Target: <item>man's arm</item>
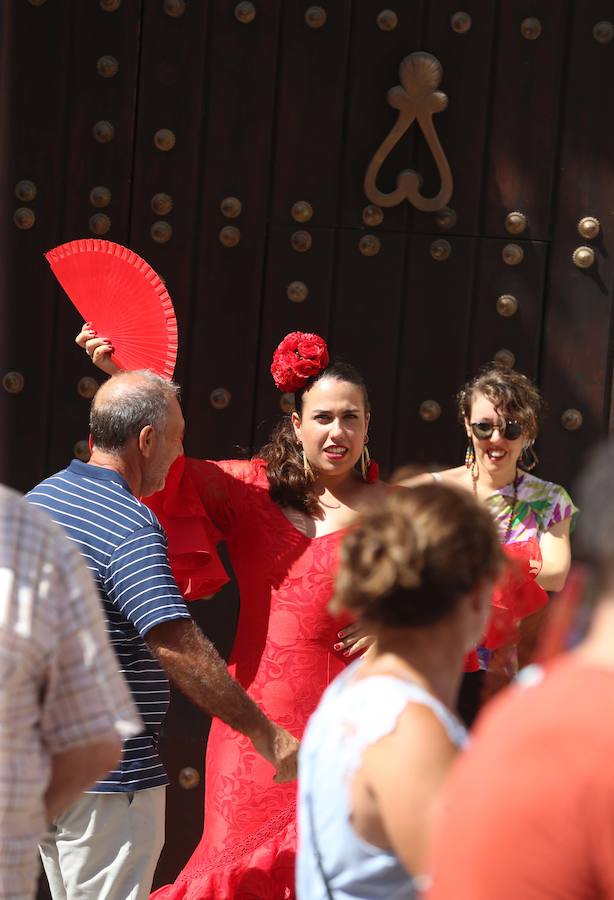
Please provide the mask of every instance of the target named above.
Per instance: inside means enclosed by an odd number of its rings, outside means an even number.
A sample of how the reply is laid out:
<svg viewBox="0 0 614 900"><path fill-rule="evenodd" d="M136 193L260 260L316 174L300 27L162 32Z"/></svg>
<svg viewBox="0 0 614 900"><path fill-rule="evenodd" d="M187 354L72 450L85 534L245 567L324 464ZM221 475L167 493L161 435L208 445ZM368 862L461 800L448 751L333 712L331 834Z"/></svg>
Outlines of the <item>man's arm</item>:
<svg viewBox="0 0 614 900"><path fill-rule="evenodd" d="M50 822L75 802L81 793L94 785L98 779L114 768L120 759L122 744L118 736L112 731L108 738L97 742L72 748L52 755L51 760L51 778L44 796L47 819Z"/></svg>
<svg viewBox="0 0 614 900"><path fill-rule="evenodd" d="M277 770L275 780L280 782L296 779L298 742L290 733L270 720L249 697L239 683L231 677L224 662L211 643L202 634L194 622L186 619L178 619L159 624L148 631L145 640L173 681L193 702L249 738L258 752L274 765Z"/></svg>

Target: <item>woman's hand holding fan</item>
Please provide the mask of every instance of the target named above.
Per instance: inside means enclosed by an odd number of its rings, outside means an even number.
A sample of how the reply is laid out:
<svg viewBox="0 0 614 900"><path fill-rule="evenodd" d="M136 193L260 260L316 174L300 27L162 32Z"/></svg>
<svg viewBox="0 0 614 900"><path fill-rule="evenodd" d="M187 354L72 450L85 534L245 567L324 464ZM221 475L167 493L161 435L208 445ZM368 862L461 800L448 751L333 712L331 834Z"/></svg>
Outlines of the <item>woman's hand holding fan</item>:
<svg viewBox="0 0 614 900"><path fill-rule="evenodd" d="M90 323L84 323L83 327L75 339L78 346L85 350L87 354L95 365L104 372L110 375L113 375L122 370L111 359L114 349L112 345L106 338L97 336L96 332L92 328Z"/></svg>

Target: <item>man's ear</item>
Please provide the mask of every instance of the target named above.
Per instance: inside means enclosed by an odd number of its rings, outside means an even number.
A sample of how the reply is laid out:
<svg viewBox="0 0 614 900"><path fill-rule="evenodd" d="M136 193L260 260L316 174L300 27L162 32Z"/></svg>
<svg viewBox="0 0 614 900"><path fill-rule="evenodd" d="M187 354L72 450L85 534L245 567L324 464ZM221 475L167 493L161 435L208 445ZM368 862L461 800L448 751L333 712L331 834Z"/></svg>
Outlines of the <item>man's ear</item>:
<svg viewBox="0 0 614 900"><path fill-rule="evenodd" d="M151 425L147 425L142 428L138 437L138 446L142 455L147 458L151 455L155 442L155 431Z"/></svg>

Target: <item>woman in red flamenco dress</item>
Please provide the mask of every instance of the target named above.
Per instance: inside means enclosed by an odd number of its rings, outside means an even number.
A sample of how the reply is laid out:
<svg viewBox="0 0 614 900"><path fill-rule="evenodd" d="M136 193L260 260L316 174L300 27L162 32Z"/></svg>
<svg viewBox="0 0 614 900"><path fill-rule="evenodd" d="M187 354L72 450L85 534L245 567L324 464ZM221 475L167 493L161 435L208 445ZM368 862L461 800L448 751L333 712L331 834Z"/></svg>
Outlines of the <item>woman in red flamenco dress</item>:
<svg viewBox="0 0 614 900"><path fill-rule="evenodd" d="M247 461L212 462L182 457L170 471L164 491L146 500L167 532L172 568L186 599L196 599L215 591L228 579L214 548L219 541L225 541L240 590L240 614L228 668L265 712L299 739L325 688L366 641L346 620L334 620L327 610L333 587L339 541L356 512L377 501L389 488L377 480L376 466L370 461L366 446L370 414L365 382L351 365L329 362L326 344L317 335L294 333L283 339L274 356L271 371L279 390L295 392L295 413L281 420L257 458ZM155 900L287 900L294 897L296 783L274 784L272 767L257 754L248 740L215 718L211 728L206 751L205 825L202 839L175 883L154 891ZM111 346L85 327L77 340L101 368L112 373Z"/></svg>

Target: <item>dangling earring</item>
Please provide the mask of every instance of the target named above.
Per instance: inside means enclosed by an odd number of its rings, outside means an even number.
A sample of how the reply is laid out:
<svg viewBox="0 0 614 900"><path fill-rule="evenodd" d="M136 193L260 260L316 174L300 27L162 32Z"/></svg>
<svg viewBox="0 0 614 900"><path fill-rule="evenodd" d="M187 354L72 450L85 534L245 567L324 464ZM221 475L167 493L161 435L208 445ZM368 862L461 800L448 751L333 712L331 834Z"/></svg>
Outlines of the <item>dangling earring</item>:
<svg viewBox="0 0 614 900"><path fill-rule="evenodd" d="M470 438L465 455L465 467L470 470L471 477L474 483L478 480L479 472L478 473L477 461L473 442Z"/></svg>
<svg viewBox="0 0 614 900"><path fill-rule="evenodd" d="M361 453L360 464L361 474L364 482L368 481L368 477L370 461L370 456L366 442L365 443Z"/></svg>
<svg viewBox="0 0 614 900"><path fill-rule="evenodd" d="M313 470L305 452L303 447L302 452L303 466L305 475L309 477L313 478Z"/></svg>
<svg viewBox="0 0 614 900"><path fill-rule="evenodd" d="M526 471L531 471L535 468L539 461L539 459L533 447L533 441L532 441L523 448L521 462Z"/></svg>

